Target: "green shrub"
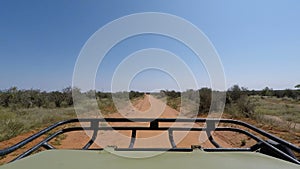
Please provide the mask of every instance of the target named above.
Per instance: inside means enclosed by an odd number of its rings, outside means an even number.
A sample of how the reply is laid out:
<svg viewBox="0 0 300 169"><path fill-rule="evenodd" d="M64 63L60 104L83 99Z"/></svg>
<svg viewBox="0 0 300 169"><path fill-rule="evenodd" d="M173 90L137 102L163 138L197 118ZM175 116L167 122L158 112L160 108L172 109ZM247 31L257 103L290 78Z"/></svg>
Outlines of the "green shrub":
<svg viewBox="0 0 300 169"><path fill-rule="evenodd" d="M255 106L251 101L248 96L244 95L242 96L238 99L236 104L237 104L238 111L240 111L240 112L244 117L249 118L253 117L255 112L254 113L255 107Z"/></svg>

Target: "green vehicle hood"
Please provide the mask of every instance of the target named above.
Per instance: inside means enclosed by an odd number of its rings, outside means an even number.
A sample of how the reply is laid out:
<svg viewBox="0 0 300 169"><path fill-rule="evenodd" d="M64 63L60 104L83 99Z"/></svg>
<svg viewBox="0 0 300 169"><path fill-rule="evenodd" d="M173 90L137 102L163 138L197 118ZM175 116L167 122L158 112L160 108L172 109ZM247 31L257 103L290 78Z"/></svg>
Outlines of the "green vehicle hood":
<svg viewBox="0 0 300 169"><path fill-rule="evenodd" d="M165 169L169 168L174 169L231 169L299 169L300 166L295 164L255 152L204 152L200 150L195 150L191 152L166 152L152 157L144 158L130 158L118 156L105 150L101 151L68 150L48 150L35 154L23 159L1 166L0 169L121 169L125 168L132 169ZM122 154L134 155L138 157L153 153L148 151L127 151Z"/></svg>

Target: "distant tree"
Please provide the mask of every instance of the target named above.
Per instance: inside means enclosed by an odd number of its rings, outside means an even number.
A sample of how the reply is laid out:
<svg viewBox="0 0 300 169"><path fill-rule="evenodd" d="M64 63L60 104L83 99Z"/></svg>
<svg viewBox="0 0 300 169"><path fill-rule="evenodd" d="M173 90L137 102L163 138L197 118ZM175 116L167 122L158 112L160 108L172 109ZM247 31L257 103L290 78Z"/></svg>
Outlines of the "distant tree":
<svg viewBox="0 0 300 169"><path fill-rule="evenodd" d="M26 90L22 91L24 99L21 99L21 101L25 106L26 108L35 107L33 106L40 107L45 103L45 100L41 93L41 91L36 89L29 89L31 90Z"/></svg>
<svg viewBox="0 0 300 169"><path fill-rule="evenodd" d="M73 105L72 89L72 88L73 87L68 86L70 87L67 87L62 90L63 94L63 98L67 105L69 106Z"/></svg>
<svg viewBox="0 0 300 169"><path fill-rule="evenodd" d="M207 113L209 112L211 105L212 94L212 90L208 88L202 88L199 90L200 100L199 110L198 114Z"/></svg>
<svg viewBox="0 0 300 169"><path fill-rule="evenodd" d="M296 92L298 91L294 91L290 89L286 89L285 91L284 89L284 96L295 99L296 97L297 99L297 93Z"/></svg>
<svg viewBox="0 0 300 169"><path fill-rule="evenodd" d="M46 94L46 92L42 92L38 91L40 92L36 93L35 100L34 101L34 105L40 108L41 107L47 102L46 97L47 92Z"/></svg>
<svg viewBox="0 0 300 169"><path fill-rule="evenodd" d="M299 101L300 99L300 84L299 84L294 87L298 89L296 92L296 97Z"/></svg>
<svg viewBox="0 0 300 169"><path fill-rule="evenodd" d="M243 94L241 88L237 85L235 85L231 87L228 91L228 96L230 101L234 101L234 102L238 100L242 95Z"/></svg>
<svg viewBox="0 0 300 169"><path fill-rule="evenodd" d="M12 87L7 91L9 95L9 103L15 105L19 103L20 98L17 96L19 96L18 93L19 92L18 88L14 86L15 87Z"/></svg>
<svg viewBox="0 0 300 169"><path fill-rule="evenodd" d="M144 95L144 93L136 91L130 91L129 94L129 98L132 99L140 97Z"/></svg>
<svg viewBox="0 0 300 169"><path fill-rule="evenodd" d="M95 99L96 93L96 91L94 90L90 90L85 93L87 97L87 98L91 99Z"/></svg>
<svg viewBox="0 0 300 169"><path fill-rule="evenodd" d="M285 91L283 90L275 90L274 92L274 96L278 97L276 98L280 98L284 97L285 93Z"/></svg>
<svg viewBox="0 0 300 169"><path fill-rule="evenodd" d="M266 87L261 91L261 95L264 96L273 96L274 94L273 89L268 87Z"/></svg>
<svg viewBox="0 0 300 169"><path fill-rule="evenodd" d="M194 101L197 102L199 102L199 91L191 89L187 90L184 92L182 94L183 97Z"/></svg>
<svg viewBox="0 0 300 169"><path fill-rule="evenodd" d="M76 87L72 87L72 92L70 92L71 97L70 95L71 99L72 97L72 101L70 99L69 105L72 103L72 105L75 99L77 102L80 102L85 99L84 93L82 93L80 88Z"/></svg>
<svg viewBox="0 0 300 169"><path fill-rule="evenodd" d="M112 97L111 93L102 92L98 92L96 93L97 99L111 98Z"/></svg>
<svg viewBox="0 0 300 169"><path fill-rule="evenodd" d="M0 105L4 107L9 107L11 98L11 95L7 92L2 92L0 95Z"/></svg>
<svg viewBox="0 0 300 169"><path fill-rule="evenodd" d="M64 99L64 97L63 93L62 93L58 91L55 91L50 93L51 97L51 99L55 104L56 107L61 107L61 105Z"/></svg>
<svg viewBox="0 0 300 169"><path fill-rule="evenodd" d="M18 103L21 107L28 108L29 108L33 106L33 102L32 102L34 99L33 95L32 97L30 91L22 90L24 91L19 91L16 97L18 98L18 102L17 105Z"/></svg>
<svg viewBox="0 0 300 169"><path fill-rule="evenodd" d="M177 98L181 96L181 93L179 92L173 91L175 90L170 91L166 90L168 91L164 91L165 95L166 95L171 98Z"/></svg>
<svg viewBox="0 0 300 169"><path fill-rule="evenodd" d="M257 95L257 91L253 90L252 90L248 92L248 95L252 95L253 97L253 95Z"/></svg>
<svg viewBox="0 0 300 169"><path fill-rule="evenodd" d="M248 92L249 91L248 88L244 87L241 87L241 90L244 92Z"/></svg>

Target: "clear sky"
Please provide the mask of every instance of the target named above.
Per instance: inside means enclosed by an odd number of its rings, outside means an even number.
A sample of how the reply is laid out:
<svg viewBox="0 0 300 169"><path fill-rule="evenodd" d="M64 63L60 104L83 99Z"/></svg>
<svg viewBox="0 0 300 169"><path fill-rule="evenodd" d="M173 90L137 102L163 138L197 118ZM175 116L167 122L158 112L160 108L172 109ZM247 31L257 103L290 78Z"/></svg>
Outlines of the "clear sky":
<svg viewBox="0 0 300 169"><path fill-rule="evenodd" d="M81 49L90 36L96 31L107 23L125 15L141 12L161 12L173 14L188 20L204 32L216 48L223 64L228 87L237 84L253 89L261 89L267 86L276 89L292 88L300 82L300 0L251 0L245 1L235 0L203 1L199 0L181 1L171 0L167 1L155 0L119 0L95 1L73 0L66 1L62 0L34 1L0 0L0 89L5 89L14 86L25 89L32 88L38 88L44 90L58 90L71 85L73 72L75 63ZM123 58L135 51L145 48L160 48L168 50L180 56L190 67L196 75L197 80L200 86L210 86L205 70L201 64L196 64L189 58L193 54L181 44L170 39L153 35L148 36L134 37L122 42L110 51L100 67L96 82L96 88L100 90L108 90L111 76L113 71ZM155 70L148 70L137 75L130 85L132 89L150 90L160 88L176 88L174 80L166 74Z"/></svg>

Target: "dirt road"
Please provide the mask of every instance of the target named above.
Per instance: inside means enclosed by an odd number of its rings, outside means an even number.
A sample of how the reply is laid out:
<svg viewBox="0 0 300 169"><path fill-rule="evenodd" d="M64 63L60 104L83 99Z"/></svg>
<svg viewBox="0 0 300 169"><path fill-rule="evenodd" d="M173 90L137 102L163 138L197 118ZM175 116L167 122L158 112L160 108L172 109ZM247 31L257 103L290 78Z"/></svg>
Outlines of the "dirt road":
<svg viewBox="0 0 300 169"><path fill-rule="evenodd" d="M105 117L120 118L177 118L180 114L179 112L166 105L163 101L157 99L150 95L145 95L143 99L135 101L130 105L121 110L117 113L110 114ZM167 132L159 131L137 131L137 139L134 146L135 148L144 147L171 148ZM130 140L131 131L101 131L98 138L94 147L98 147L115 146L125 148L129 146ZM192 145L200 145L203 147L213 147L213 145L208 141L205 132L184 132L174 132L174 140L178 148L179 147L184 147L188 148ZM235 147L240 145L242 140L247 140L247 137L243 136L233 133L229 133L223 132L222 134L216 133L213 135L216 141L223 147ZM62 140L62 143L60 147L65 148L82 147L88 139L85 133L76 133L66 135L66 139ZM174 125L184 127L191 127L191 124L185 123L168 124L167 126ZM131 123L114 123L114 125L125 126L129 126L134 124ZM199 124L194 124L195 127L199 127ZM146 124L140 123L138 125L144 125ZM91 135L91 132L86 134ZM103 124L106 125L112 125L110 124Z"/></svg>

